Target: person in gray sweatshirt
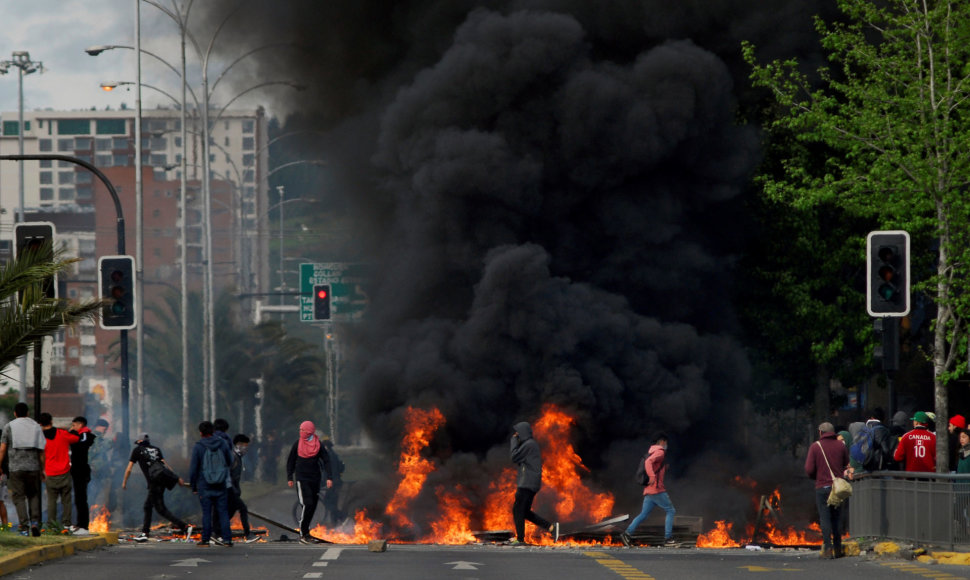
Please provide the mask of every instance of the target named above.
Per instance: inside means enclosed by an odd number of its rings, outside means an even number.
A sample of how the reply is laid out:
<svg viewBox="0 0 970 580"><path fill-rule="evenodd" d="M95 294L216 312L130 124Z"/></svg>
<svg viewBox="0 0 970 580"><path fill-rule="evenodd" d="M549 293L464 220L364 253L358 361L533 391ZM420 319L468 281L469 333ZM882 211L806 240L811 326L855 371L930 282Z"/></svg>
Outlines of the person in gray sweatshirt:
<svg viewBox="0 0 970 580"><path fill-rule="evenodd" d="M511 459L517 466L517 487L512 511L516 535L508 544L520 545L525 543L524 532L526 519L553 535L553 541L559 541L559 522L551 523L532 511L532 503L541 486L542 478L542 463L541 450L538 443L533 437L532 429L529 423L521 422L514 425L510 451Z"/></svg>

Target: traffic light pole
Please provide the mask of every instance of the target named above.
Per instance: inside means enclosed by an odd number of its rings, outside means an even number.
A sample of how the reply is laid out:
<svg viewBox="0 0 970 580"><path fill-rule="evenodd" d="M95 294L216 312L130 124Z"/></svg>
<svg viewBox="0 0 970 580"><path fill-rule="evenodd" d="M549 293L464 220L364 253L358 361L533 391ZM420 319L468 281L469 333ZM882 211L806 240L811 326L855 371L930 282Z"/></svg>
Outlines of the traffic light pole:
<svg viewBox="0 0 970 580"><path fill-rule="evenodd" d="M102 172L90 163L76 157L52 154L34 154L30 155L0 155L0 160L22 161L29 160L42 160L63 161L82 166L93 173L105 186L111 196L115 206L117 223L117 249L119 255L125 255L125 222L121 202L116 190L113 185ZM128 360L128 330L121 330L120 339L121 374L122 421L122 440L127 441L129 437L129 383ZM39 389L35 389L35 411L39 406Z"/></svg>

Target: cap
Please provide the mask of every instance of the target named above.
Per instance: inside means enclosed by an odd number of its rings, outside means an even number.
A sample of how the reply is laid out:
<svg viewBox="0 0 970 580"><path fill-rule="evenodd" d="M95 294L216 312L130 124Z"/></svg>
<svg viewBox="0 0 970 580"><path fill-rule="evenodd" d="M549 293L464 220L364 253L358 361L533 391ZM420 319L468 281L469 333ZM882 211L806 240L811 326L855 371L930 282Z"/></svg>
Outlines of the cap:
<svg viewBox="0 0 970 580"><path fill-rule="evenodd" d="M917 411L911 419L912 421L920 423L929 423L929 418L927 413L922 411Z"/></svg>
<svg viewBox="0 0 970 580"><path fill-rule="evenodd" d="M955 415L949 419L949 423L960 429L965 429L967 424L965 418L961 415Z"/></svg>

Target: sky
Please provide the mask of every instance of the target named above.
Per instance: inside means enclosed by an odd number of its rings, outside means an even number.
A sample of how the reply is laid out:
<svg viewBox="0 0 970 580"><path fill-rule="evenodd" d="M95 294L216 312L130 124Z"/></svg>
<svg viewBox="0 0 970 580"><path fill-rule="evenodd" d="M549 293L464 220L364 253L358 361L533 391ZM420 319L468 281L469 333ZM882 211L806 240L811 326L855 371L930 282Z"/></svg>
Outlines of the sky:
<svg viewBox="0 0 970 580"><path fill-rule="evenodd" d="M44 72L24 76L24 109L80 110L128 107L134 109L136 101L134 86L122 87L109 93L100 88L101 82L135 82L136 68L133 50L121 49L109 50L94 58L83 51L94 45L120 45L133 46L135 34L134 21L135 1L128 0L2 0L0 7L0 60L10 60L14 51L28 51L31 59L43 63ZM160 56L178 68L179 35L175 22L147 3L141 2L142 48ZM179 97L179 79L175 73L146 56L142 63L142 81ZM12 67L7 75L0 75L0 113L16 113L18 106L18 70ZM172 105L171 99L147 87L142 94L143 108ZM246 101L244 97L233 105L256 105L255 101ZM215 63L209 70L219 72L219 63Z"/></svg>

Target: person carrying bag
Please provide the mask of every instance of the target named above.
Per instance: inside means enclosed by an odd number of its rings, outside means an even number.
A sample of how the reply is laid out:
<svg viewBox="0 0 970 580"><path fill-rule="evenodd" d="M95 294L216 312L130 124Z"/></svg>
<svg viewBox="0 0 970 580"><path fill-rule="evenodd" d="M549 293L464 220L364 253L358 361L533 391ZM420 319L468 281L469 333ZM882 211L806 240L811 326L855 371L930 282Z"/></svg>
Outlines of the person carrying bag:
<svg viewBox="0 0 970 580"><path fill-rule="evenodd" d="M826 422L818 426L819 440L810 446L805 463L805 473L815 481L815 497L823 540L822 558L829 559L843 556L840 531L840 523L845 498L851 494L851 486L843 479L834 475L836 470L840 473L847 473L851 480L853 470L849 466L849 450L836 436L832 423ZM845 486L849 486L849 492L845 491Z"/></svg>

